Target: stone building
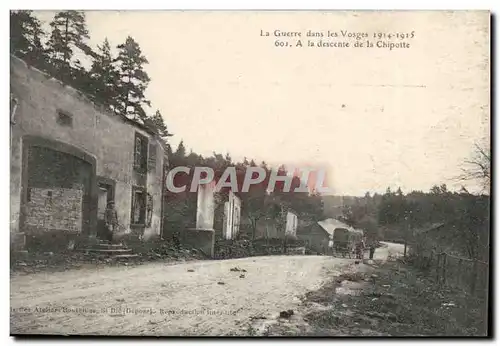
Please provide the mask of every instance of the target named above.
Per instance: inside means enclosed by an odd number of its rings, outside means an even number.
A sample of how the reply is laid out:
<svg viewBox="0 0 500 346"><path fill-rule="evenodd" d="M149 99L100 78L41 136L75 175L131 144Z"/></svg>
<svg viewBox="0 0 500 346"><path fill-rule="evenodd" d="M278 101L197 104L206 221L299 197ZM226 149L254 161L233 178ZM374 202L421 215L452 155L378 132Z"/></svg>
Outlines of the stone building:
<svg viewBox="0 0 500 346"><path fill-rule="evenodd" d="M18 58L11 56L10 80L11 86L11 243L21 247L28 245L32 239L45 239L52 243L55 239L81 237L99 237L103 228L104 211L108 202L115 202L121 234L134 233L144 239L161 235L162 219L164 173L167 163L165 142L146 126L104 110L90 101L84 94L29 66Z"/></svg>

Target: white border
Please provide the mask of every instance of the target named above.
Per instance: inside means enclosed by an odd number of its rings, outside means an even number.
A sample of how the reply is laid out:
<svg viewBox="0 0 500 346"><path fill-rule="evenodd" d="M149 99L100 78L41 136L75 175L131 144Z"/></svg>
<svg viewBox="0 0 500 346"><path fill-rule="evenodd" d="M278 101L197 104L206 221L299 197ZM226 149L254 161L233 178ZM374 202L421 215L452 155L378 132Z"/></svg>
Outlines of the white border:
<svg viewBox="0 0 500 346"><path fill-rule="evenodd" d="M12 1L2 2L1 18L2 46L4 52L0 57L6 76L9 76L9 24L8 9L15 9L100 9L142 9L213 10L220 9L243 10L259 9L264 10L305 10L366 9L435 10L483 9L498 13L499 0L465 1L438 1L432 0L410 2L357 0L353 1L335 1L337 2L312 0L306 1L288 1L284 2L266 0L242 1L195 1L191 0L162 2L150 0L135 1L131 0L109 1L87 0L83 2L76 2L70 3L66 0L32 1ZM10 327L9 318L9 280L2 280L2 295L1 328L2 344L14 344L14 340L8 336ZM8 179L2 178L1 183L0 197L2 195L0 212L5 226L9 221L9 199L10 191ZM9 267L9 227L5 227L1 235L2 239L1 244L6 248L2 253L2 276L8 279ZM3 125L0 136L4 142L0 150L2 162L9 162L9 127ZM9 99L9 80L5 78L2 85L2 108L7 112ZM87 344L89 341L81 340L71 340L71 344ZM43 345L53 345L52 340L38 342ZM192 344L209 341L207 340L195 342L187 340L183 343ZM4 164L6 175L9 175L9 164ZM327 340L327 342L342 343L346 341ZM116 340L114 344L125 344L125 341ZM359 340L348 342L354 344L363 343ZM57 341L60 345L70 341ZM498 100L498 88L494 95ZM3 117L5 125L8 117ZM494 245L498 245L498 235ZM96 344L104 344L104 339ZM495 293L499 292L498 285ZM137 339L132 343L139 343ZM308 340L300 342L306 344ZM173 340L164 340L169 343ZM493 330L498 330L495 325ZM495 145L495 153L498 152ZM211 342L219 342L218 339ZM495 211L499 208L497 204Z"/></svg>

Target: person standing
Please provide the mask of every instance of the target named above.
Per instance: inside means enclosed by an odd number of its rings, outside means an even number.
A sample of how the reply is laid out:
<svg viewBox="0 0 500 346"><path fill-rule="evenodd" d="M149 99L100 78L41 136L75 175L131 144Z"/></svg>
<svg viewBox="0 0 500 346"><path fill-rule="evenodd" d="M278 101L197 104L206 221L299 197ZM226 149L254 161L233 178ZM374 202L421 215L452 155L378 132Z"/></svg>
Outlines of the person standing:
<svg viewBox="0 0 500 346"><path fill-rule="evenodd" d="M363 239L359 239L356 244L356 248L355 250L356 254L356 258L359 259L363 259L364 249L364 241Z"/></svg>
<svg viewBox="0 0 500 346"><path fill-rule="evenodd" d="M375 241L372 240L370 243L369 248L369 259L372 260L373 260L374 254L376 248L375 245Z"/></svg>
<svg viewBox="0 0 500 346"><path fill-rule="evenodd" d="M118 225L117 210L116 212L115 206L113 201L110 201L107 205L105 213L105 217L104 219L107 231L107 240L111 242L112 242L114 233L116 232Z"/></svg>

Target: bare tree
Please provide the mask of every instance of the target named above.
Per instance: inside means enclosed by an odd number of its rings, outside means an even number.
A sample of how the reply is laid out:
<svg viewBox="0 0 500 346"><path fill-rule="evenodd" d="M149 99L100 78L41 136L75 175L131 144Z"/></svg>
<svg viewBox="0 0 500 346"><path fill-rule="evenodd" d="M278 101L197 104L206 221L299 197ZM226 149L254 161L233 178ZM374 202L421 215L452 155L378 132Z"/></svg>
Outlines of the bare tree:
<svg viewBox="0 0 500 346"><path fill-rule="evenodd" d="M462 167L462 174L458 178L462 181L477 181L481 183L483 189L482 192L489 193L490 183L490 178L491 152L489 146L482 146L476 143L474 146L474 151L470 159L464 161L466 167Z"/></svg>

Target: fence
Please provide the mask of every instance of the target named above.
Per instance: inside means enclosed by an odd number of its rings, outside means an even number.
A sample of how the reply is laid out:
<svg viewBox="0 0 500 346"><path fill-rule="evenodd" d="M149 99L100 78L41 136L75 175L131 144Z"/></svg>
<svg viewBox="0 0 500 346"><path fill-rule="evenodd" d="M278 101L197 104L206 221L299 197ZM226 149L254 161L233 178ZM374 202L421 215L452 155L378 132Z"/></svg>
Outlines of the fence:
<svg viewBox="0 0 500 346"><path fill-rule="evenodd" d="M429 256L419 256L415 258L415 264L422 269L426 269L432 277L434 277L437 283L465 290L469 293L478 296L486 296L488 292L489 263L478 260L470 259L449 254L445 252L437 253L432 251Z"/></svg>

